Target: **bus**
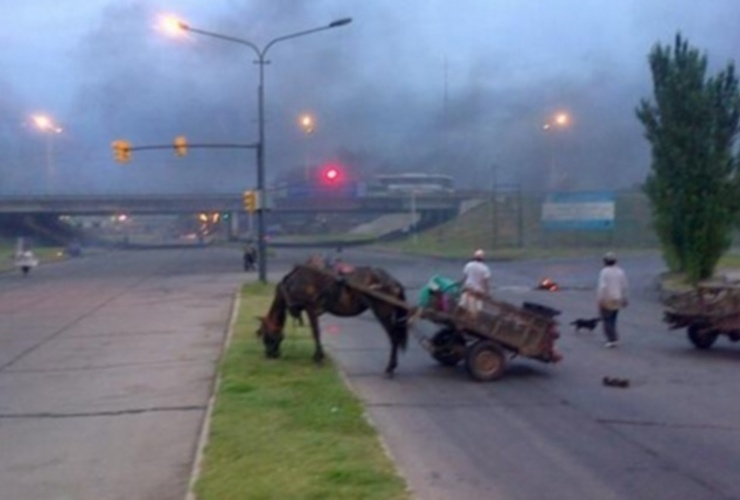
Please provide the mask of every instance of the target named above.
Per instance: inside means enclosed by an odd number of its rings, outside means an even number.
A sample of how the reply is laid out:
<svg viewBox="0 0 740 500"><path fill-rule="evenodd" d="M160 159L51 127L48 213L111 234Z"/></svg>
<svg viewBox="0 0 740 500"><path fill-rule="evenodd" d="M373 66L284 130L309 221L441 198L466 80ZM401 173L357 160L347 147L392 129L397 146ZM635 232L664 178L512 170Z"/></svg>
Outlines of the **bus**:
<svg viewBox="0 0 740 500"><path fill-rule="evenodd" d="M368 195L386 195L416 193L417 194L449 194L454 192L454 181L452 176L441 174L415 173L402 173L398 174L383 174L375 176L368 186Z"/></svg>

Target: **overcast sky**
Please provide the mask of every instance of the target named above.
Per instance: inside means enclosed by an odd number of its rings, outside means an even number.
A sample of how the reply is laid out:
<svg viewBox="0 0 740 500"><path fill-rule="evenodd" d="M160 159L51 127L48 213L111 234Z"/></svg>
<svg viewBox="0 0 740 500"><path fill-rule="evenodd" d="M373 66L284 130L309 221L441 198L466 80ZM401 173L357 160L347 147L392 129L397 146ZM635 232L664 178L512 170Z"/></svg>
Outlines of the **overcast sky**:
<svg viewBox="0 0 740 500"><path fill-rule="evenodd" d="M355 173L425 171L453 174L462 187L488 187L495 177L499 185L521 183L530 189L545 188L552 171L559 189L627 188L643 181L649 166L649 150L633 112L640 99L652 95L647 55L655 43L670 44L678 31L708 56L714 71L737 59L740 48L740 3L735 0L270 0L138 0L3 0L0 40L0 193L25 193L48 188L70 192L238 192L255 185L255 160L253 150L199 150L179 159L170 151L135 152L131 163L122 166L113 160L110 142L124 137L136 145L167 144L180 134L197 143L254 142L257 137L257 66L248 47L193 34L175 40L157 29L159 14L177 14L194 27L248 40L261 47L275 37L325 25L338 18L352 17L350 25L278 43L270 49L265 75L268 180L302 172L305 166L338 160ZM44 112L54 117L63 132L43 135L30 125L30 115ZM297 125L297 117L308 110L317 118L316 131L307 137ZM567 128L542 129L561 110L572 117ZM49 169L53 176L50 184L44 182Z"/></svg>

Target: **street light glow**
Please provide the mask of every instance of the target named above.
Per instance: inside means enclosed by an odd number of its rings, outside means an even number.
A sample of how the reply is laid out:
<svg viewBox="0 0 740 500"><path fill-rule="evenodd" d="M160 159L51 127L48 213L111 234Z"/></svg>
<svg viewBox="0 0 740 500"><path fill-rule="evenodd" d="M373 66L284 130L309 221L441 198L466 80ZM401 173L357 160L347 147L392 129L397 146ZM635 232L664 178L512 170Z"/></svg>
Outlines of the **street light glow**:
<svg viewBox="0 0 740 500"><path fill-rule="evenodd" d="M62 132L62 128L56 125L52 119L48 115L38 114L31 117L31 118L35 127L39 130L43 132L60 133Z"/></svg>
<svg viewBox="0 0 740 500"><path fill-rule="evenodd" d="M310 134L315 130L315 121L312 115L308 114L309 113L305 113L299 116L299 124L305 133Z"/></svg>
<svg viewBox="0 0 740 500"><path fill-rule="evenodd" d="M173 15L164 15L160 17L159 28L165 33L170 36L182 36L189 29L189 25L187 24L179 18Z"/></svg>
<svg viewBox="0 0 740 500"><path fill-rule="evenodd" d="M546 131L550 130L554 127L562 128L569 127L571 119L569 114L565 112L558 112L553 116L552 120L546 122L542 125L542 129Z"/></svg>

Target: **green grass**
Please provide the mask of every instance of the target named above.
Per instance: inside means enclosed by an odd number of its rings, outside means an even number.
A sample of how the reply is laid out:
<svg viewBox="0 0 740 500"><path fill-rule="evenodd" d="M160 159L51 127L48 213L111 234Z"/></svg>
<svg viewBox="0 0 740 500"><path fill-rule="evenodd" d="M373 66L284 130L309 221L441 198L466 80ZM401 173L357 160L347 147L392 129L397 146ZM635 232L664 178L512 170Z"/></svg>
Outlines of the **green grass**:
<svg viewBox="0 0 740 500"><path fill-rule="evenodd" d="M274 287L254 284L244 287L233 337L220 365L220 379L201 474L195 488L199 500L258 499L408 499L405 485L382 448L376 432L366 420L361 403L346 387L330 360L318 366L312 362L313 342L307 329L288 324L280 360L266 360L261 342L254 335L256 324L254 316L266 312Z"/></svg>
<svg viewBox="0 0 740 500"><path fill-rule="evenodd" d="M578 246L569 244L571 240L560 235L560 239L544 242L533 242L529 241L538 230L532 227L523 228L527 236L520 236L516 221L503 218L498 222L496 232L492 232L491 204L483 203L478 206L445 223L399 241L381 245L410 254L431 255L439 257L468 258L476 248L486 249L487 260L515 260L556 257L599 256L610 247L604 243L604 234L582 236L577 240L581 242Z"/></svg>

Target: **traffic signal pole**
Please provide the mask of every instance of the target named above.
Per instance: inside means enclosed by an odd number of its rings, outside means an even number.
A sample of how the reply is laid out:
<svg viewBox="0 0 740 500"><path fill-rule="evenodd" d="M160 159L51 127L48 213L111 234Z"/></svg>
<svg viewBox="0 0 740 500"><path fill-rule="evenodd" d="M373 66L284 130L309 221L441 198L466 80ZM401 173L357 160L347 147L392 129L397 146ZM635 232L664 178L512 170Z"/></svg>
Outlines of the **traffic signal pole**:
<svg viewBox="0 0 740 500"><path fill-rule="evenodd" d="M258 51L259 57L258 61L259 67L258 106L258 120L259 134L257 152L257 195L260 199L260 203L257 209L257 232L258 242L257 246L258 256L258 271L259 281L263 283L267 283L267 252L264 211L265 171L265 128L264 105L264 81L265 53L269 47L269 45L261 52Z"/></svg>

